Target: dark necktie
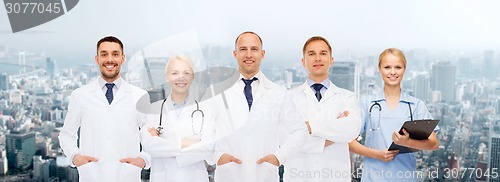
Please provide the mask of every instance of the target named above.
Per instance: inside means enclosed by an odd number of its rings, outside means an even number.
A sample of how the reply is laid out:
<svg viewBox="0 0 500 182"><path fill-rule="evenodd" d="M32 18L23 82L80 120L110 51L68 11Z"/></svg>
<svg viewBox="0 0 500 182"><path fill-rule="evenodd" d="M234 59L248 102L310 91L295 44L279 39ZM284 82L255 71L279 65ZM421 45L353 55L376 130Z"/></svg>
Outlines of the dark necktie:
<svg viewBox="0 0 500 182"><path fill-rule="evenodd" d="M241 79L243 80L245 84L244 91L245 97L246 97L249 108L249 110L250 110L253 100L251 84L254 81L259 79L255 77L253 79L249 80L247 80L243 78Z"/></svg>
<svg viewBox="0 0 500 182"><path fill-rule="evenodd" d="M114 83L106 83L105 85L107 88L106 94L105 95L107 99L109 104L111 104L111 103L113 99L113 92L112 90L115 85Z"/></svg>
<svg viewBox="0 0 500 182"><path fill-rule="evenodd" d="M322 84L316 83L312 85L312 86L315 91L315 95L319 103L320 99L321 101L322 96L320 91L324 86Z"/></svg>

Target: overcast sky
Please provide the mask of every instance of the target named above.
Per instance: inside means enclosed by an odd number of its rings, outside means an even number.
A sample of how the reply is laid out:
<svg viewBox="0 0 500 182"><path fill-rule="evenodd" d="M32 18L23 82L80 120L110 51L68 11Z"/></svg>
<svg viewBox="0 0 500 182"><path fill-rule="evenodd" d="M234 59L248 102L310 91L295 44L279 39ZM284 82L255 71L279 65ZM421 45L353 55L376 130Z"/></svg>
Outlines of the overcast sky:
<svg viewBox="0 0 500 182"><path fill-rule="evenodd" d="M438 0L424 0L412 1L390 0L374 1L370 0L336 1L302 0L280 1L258 0L249 1L219 0L206 1L200 0L139 0L81 0L76 7L64 15L50 22L25 31L12 34L5 8L0 8L0 45L6 45L11 49L23 49L33 52L43 52L57 60L79 60L89 58L88 61L92 61L95 51L95 42L105 35L115 35L125 42L126 53L130 55L134 51L165 37L190 30L196 31L201 45L233 45L235 37L240 33L247 30L255 31L261 35L269 57L300 57L302 46L306 39L314 35L321 35L331 40L334 50L374 50L378 52L388 47L397 47L403 49L411 49L415 48L437 50L470 50L481 51L487 49L498 51L500 47L500 10L500 0Z"/></svg>

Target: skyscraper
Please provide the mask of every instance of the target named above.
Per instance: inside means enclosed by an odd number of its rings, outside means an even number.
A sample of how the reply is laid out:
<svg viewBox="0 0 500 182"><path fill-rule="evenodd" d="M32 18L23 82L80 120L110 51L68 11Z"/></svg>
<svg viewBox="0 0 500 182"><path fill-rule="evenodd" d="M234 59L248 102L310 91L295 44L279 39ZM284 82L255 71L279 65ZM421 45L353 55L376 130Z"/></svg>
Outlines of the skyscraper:
<svg viewBox="0 0 500 182"><path fill-rule="evenodd" d="M494 55L493 51L487 50L488 51L484 51L483 56L484 61L483 72L484 77L489 78L495 78L493 77L497 75L496 74L497 70L495 70L495 66L496 66L495 62L493 60Z"/></svg>
<svg viewBox="0 0 500 182"><path fill-rule="evenodd" d="M18 54L18 64L21 65L26 65L26 51L19 51Z"/></svg>
<svg viewBox="0 0 500 182"><path fill-rule="evenodd" d="M34 179L44 181L48 181L50 176L49 168L50 162L50 160L46 160L42 159L42 156L34 156L33 159L33 171Z"/></svg>
<svg viewBox="0 0 500 182"><path fill-rule="evenodd" d="M436 64L432 66L432 68L431 87L433 91L437 91L441 92L442 101L447 102L452 102L456 101L455 85L456 77L456 67L449 62L440 62Z"/></svg>
<svg viewBox="0 0 500 182"><path fill-rule="evenodd" d="M472 68L471 67L471 58L459 58L459 64L458 62L459 67L458 67L460 74L461 75L466 76L470 76Z"/></svg>
<svg viewBox="0 0 500 182"><path fill-rule="evenodd" d="M333 66L330 68L329 73L329 78L336 86L352 91L358 96L359 96L359 87L360 69L357 63L353 62L334 62Z"/></svg>
<svg viewBox="0 0 500 182"><path fill-rule="evenodd" d="M14 133L14 132L6 135L6 150L9 170L14 169L24 170L30 166L32 162L33 157L36 151L35 138L35 132L19 133Z"/></svg>
<svg viewBox="0 0 500 182"><path fill-rule="evenodd" d="M54 78L54 77L56 73L56 62L49 57L49 58L46 59L46 64L47 74L51 77L49 78Z"/></svg>
<svg viewBox="0 0 500 182"><path fill-rule="evenodd" d="M498 124L498 120L494 126L490 128L489 145L490 152L489 155L488 168L490 172L494 169L496 169L500 168L500 127ZM491 178L487 181L494 182L500 182L500 178Z"/></svg>
<svg viewBox="0 0 500 182"><path fill-rule="evenodd" d="M0 91L3 90L8 90L9 88L9 77L6 73L2 73L1 75L0 73Z"/></svg>
<svg viewBox="0 0 500 182"><path fill-rule="evenodd" d="M301 82L302 80L301 81L298 75L297 77L297 70L294 68L288 68L287 67L286 72L290 72L292 75L292 82Z"/></svg>
<svg viewBox="0 0 500 182"><path fill-rule="evenodd" d="M5 146L0 146L0 176L2 176L6 175L6 174L8 170L8 163L7 165L8 161L6 155L6 151L4 147Z"/></svg>
<svg viewBox="0 0 500 182"><path fill-rule="evenodd" d="M429 76L427 75L417 75L415 79L415 85L414 83L415 89L414 87L415 95L416 97L426 102L430 101L429 100L430 90L430 85Z"/></svg>

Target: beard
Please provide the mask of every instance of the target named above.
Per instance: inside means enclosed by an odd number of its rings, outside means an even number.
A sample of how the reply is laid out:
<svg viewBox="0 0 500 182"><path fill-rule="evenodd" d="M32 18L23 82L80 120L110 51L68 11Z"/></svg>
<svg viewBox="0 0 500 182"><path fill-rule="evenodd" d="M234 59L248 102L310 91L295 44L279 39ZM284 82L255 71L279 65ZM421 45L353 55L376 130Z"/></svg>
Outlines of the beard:
<svg viewBox="0 0 500 182"><path fill-rule="evenodd" d="M109 79L115 79L117 78L119 74L119 70L117 70L114 72L108 72L101 70L101 74L104 78Z"/></svg>

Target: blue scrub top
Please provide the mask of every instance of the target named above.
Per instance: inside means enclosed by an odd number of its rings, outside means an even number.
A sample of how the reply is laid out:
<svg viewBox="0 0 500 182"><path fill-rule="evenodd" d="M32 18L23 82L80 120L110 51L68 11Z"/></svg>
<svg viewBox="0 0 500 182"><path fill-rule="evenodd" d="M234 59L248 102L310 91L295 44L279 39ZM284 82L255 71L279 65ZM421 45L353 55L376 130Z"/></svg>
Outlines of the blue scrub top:
<svg viewBox="0 0 500 182"><path fill-rule="evenodd" d="M366 132L365 141L365 146L371 148L379 150L386 149L391 145L393 132L399 130L405 121L411 120L410 115L409 103L410 105L414 120L423 119L433 119L423 101L401 92L400 100L398 105L394 110L390 110L387 106L386 100L383 92L375 96L363 99L360 106L362 111L363 125L361 130L361 134ZM362 172L362 177L361 181L415 181L422 176L416 172L416 158L415 153L407 153L403 154L398 154L391 162L384 162L374 158L364 157ZM371 115L369 111L370 107L376 102L382 107L374 106L371 110ZM435 131L439 131L439 127L436 127Z"/></svg>

